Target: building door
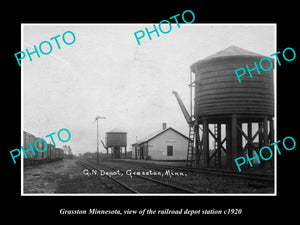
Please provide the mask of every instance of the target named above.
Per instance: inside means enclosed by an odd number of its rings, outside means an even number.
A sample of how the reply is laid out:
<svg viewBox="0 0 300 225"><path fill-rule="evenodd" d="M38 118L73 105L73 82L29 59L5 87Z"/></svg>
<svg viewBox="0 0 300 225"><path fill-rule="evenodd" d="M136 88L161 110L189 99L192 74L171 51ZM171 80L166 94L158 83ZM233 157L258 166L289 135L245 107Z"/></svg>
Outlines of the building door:
<svg viewBox="0 0 300 225"><path fill-rule="evenodd" d="M144 159L144 147L142 146L140 146L140 159Z"/></svg>

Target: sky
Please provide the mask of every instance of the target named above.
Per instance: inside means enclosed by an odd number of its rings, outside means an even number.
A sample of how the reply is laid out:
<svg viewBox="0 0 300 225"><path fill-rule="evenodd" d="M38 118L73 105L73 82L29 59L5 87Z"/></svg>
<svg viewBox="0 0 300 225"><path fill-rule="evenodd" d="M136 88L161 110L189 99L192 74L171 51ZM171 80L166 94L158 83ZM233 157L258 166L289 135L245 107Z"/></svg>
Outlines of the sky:
<svg viewBox="0 0 300 225"><path fill-rule="evenodd" d="M27 55L22 62L22 126L24 130L38 137L42 137L66 127L71 133L71 140L65 144L61 142L54 136L59 148L64 144L70 145L74 154L96 151L97 142L95 116L101 116L106 118L99 121L100 140L105 140L105 133L116 128L127 132L128 151L135 141L143 138L161 129L163 122L182 133L188 135L188 126L172 91L176 90L189 110L189 93L190 65L199 60L211 55L232 45L263 55L269 56L276 52L275 45L275 26L270 24L243 25L191 24L181 24L179 29L176 24L172 24L172 30L167 34L160 33L160 38L154 32L150 41L147 36L140 40L140 46L135 39L134 32L152 28L153 24L22 24L22 52L26 49L30 52L43 41L49 41L52 45L52 52L47 55L40 54L40 59L33 53L31 62ZM72 45L66 45L60 37L67 31L71 31L75 34L76 40ZM55 41L49 39L60 34L58 40L62 49L57 48ZM104 148L100 144L100 151L105 152ZM47 51L46 44L43 51Z"/></svg>

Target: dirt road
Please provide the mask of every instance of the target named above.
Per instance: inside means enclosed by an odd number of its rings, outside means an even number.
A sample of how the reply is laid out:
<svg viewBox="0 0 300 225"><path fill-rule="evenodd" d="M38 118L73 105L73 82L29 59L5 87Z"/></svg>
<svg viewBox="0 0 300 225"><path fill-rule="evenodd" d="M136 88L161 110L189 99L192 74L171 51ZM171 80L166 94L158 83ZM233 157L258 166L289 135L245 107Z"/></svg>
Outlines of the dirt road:
<svg viewBox="0 0 300 225"><path fill-rule="evenodd" d="M65 160L28 167L24 168L24 194L33 193L44 193L48 194L55 193L107 193L111 192L110 188L97 177L91 178L83 175L82 172L83 168L76 163L76 159L63 159Z"/></svg>

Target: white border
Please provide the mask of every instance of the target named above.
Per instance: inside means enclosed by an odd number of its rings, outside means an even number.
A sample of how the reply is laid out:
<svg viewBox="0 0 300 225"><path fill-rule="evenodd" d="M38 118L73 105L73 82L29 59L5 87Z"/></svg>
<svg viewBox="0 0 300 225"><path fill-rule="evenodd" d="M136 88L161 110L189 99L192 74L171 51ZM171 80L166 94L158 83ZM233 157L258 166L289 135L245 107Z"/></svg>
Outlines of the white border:
<svg viewBox="0 0 300 225"><path fill-rule="evenodd" d="M23 77L24 65L21 61L21 142L21 146L24 146L23 139L24 141L23 134L24 127L23 124L23 90L24 92L23 83ZM20 148L21 154L21 189L21 196L25 195L27 195L23 193L24 187L23 189L24 177L24 172L23 170L24 166L24 162L23 157L24 159L23 152ZM21 24L21 51L25 52L24 51L23 44L24 37L23 28L23 24Z"/></svg>
<svg viewBox="0 0 300 225"><path fill-rule="evenodd" d="M24 189L23 185L24 179L24 173L23 168L24 162L23 158L23 153L21 150L21 196L277 196L277 152L275 153L274 162L274 193L239 193L201 194L202 193L196 194L103 194L99 193L97 194L84 194L86 193L78 194L68 194L34 193L23 193ZM62 23L57 24L53 23L44 23L40 24L32 23L21 23L21 51L23 51L23 40L24 36L23 32L23 28L25 25L46 26L104 26L124 25L128 26L135 25L153 25L150 23L131 23L123 24L115 23L109 24L105 23L101 24L97 23L93 24L77 23L70 23L66 24ZM197 25L204 26L244 26L242 25L251 26L274 26L275 32L275 39L274 48L277 53L277 23L228 23L224 24L214 23L193 23L191 24L181 24L181 26L193 26ZM274 142L278 141L277 140L277 65L278 64L274 63L274 101L275 105L274 122ZM21 142L23 147L23 90L23 72L24 62L21 65Z"/></svg>

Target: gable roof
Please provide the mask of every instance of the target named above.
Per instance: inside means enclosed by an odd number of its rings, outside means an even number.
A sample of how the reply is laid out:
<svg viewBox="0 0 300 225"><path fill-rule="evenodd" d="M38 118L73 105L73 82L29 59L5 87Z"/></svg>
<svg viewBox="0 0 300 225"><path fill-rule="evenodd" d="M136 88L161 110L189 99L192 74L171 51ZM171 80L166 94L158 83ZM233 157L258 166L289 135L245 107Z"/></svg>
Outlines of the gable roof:
<svg viewBox="0 0 300 225"><path fill-rule="evenodd" d="M171 130L187 139L189 139L188 137L176 130L171 127L164 129L159 131L152 134L147 137L140 140L135 143L132 144L132 146L134 145L138 145L142 144L146 142L148 142L153 139L160 135L169 130Z"/></svg>

